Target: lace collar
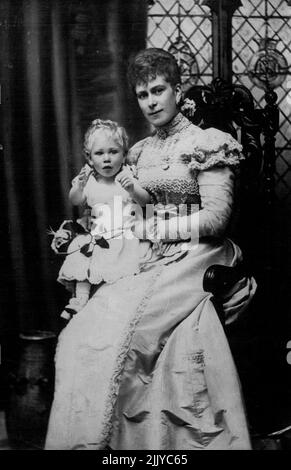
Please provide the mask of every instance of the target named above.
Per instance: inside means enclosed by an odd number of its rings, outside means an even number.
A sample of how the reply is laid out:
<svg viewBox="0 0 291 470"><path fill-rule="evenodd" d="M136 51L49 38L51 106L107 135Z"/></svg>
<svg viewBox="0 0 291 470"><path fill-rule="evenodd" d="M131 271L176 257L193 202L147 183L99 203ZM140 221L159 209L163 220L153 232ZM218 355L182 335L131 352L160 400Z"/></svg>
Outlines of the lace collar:
<svg viewBox="0 0 291 470"><path fill-rule="evenodd" d="M165 139L169 136L179 133L191 124L189 120L181 113L179 112L170 122L163 126L156 128L156 135L161 139Z"/></svg>

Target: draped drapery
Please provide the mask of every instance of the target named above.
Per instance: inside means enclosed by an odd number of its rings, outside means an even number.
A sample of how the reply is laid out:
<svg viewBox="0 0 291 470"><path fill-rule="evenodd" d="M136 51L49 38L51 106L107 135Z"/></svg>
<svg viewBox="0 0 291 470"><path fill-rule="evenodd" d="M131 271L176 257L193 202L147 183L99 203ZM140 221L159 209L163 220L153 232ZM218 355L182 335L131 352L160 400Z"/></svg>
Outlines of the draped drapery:
<svg viewBox="0 0 291 470"><path fill-rule="evenodd" d="M143 129L139 115L126 85L126 63L131 53L145 45L146 27L146 7L143 1L100 0L96 1L19 0L14 2L2 0L0 5L1 25L1 139L3 159L1 208L2 219L1 238L2 243L0 304L1 308L0 330L23 330L29 328L56 329L60 310L69 295L55 281L61 262L50 249L49 227L56 229L64 219L72 217L73 211L67 197L71 179L82 166L82 133L90 120L97 117L115 119L124 124L134 141L141 136Z"/></svg>

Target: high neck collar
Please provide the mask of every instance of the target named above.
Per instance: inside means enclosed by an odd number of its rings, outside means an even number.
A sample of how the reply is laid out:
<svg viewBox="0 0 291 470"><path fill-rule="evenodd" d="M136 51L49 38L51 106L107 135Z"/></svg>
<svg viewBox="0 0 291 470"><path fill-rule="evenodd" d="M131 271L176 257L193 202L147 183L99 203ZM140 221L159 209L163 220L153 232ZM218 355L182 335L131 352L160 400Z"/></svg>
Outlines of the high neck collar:
<svg viewBox="0 0 291 470"><path fill-rule="evenodd" d="M163 126L157 127L156 129L156 133L159 138L164 139L171 135L178 133L190 124L188 120L183 114L179 112L172 120Z"/></svg>

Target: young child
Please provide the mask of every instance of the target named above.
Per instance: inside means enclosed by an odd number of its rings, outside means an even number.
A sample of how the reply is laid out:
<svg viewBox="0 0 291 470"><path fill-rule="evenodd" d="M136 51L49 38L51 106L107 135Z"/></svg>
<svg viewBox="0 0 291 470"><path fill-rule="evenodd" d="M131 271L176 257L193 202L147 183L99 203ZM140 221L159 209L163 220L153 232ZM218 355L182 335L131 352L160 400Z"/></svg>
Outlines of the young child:
<svg viewBox="0 0 291 470"><path fill-rule="evenodd" d="M73 181L69 196L71 202L75 205L87 205L91 210L91 225L88 230L84 230L81 225L78 235L72 240L67 249L66 258L59 272L58 281L62 283L70 290L74 292L74 296L61 314L63 318L69 319L86 305L89 297L91 286L106 282L113 282L120 278L139 272L139 241L133 232L136 219L134 213L137 205L144 206L151 201L147 191L140 186L129 167L124 166L125 159L128 149L128 140L125 130L114 121L97 119L92 122L85 135L84 144L84 150L87 162L79 174ZM52 244L53 248L58 251L58 231Z"/></svg>

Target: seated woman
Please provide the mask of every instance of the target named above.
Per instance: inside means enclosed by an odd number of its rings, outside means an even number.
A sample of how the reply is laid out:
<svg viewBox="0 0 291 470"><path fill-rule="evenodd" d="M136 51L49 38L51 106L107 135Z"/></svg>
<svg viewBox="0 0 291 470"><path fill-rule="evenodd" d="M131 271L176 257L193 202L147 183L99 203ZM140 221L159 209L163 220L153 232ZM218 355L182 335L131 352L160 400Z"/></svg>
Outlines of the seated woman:
<svg viewBox="0 0 291 470"><path fill-rule="evenodd" d="M130 449L176 450L249 449L250 443L238 377L224 332L211 301L210 294L203 291L202 282L205 271L212 264L234 265L241 260L241 252L235 244L224 236L232 211L234 171L241 159L241 146L229 135L214 129L200 130L181 114L181 86L178 66L172 55L160 49L149 49L139 53L129 66L129 79L144 116L155 128L153 135L136 144L129 154L130 163L135 164L139 182L150 194L157 214L155 232L160 242L151 246L146 241L141 272L99 287L96 293L60 334L56 357L56 385L46 444L47 449ZM227 322L233 321L246 306L254 293L256 286L254 279L242 279L225 302L224 308ZM182 204L186 205L188 211L182 215L173 213L172 209Z"/></svg>

